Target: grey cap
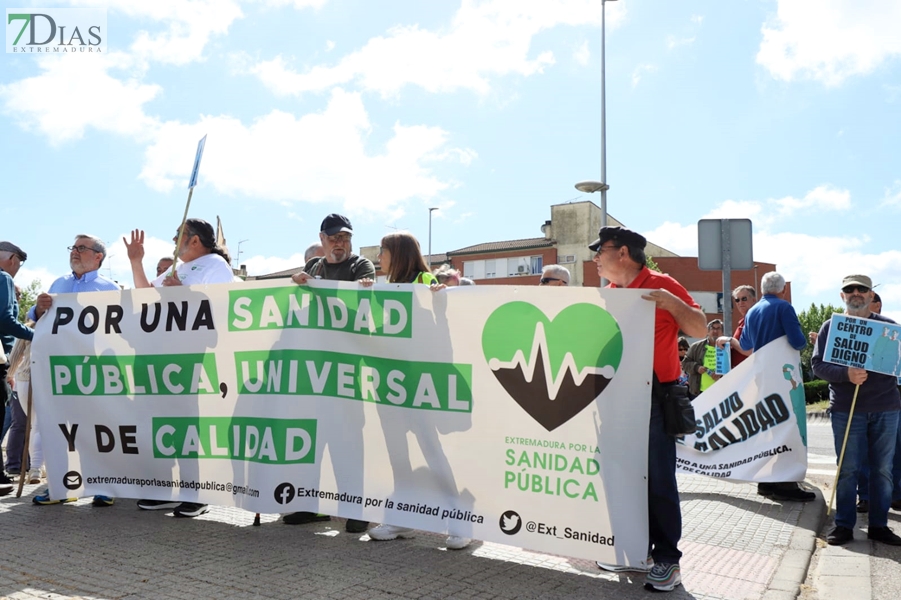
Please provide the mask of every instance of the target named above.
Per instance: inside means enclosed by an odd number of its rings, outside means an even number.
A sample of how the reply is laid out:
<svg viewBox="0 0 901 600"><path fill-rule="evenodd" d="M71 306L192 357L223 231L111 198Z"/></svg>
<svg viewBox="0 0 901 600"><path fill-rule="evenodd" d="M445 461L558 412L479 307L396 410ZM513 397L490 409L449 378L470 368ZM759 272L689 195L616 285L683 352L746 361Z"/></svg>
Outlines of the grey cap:
<svg viewBox="0 0 901 600"><path fill-rule="evenodd" d="M27 255L21 248L14 244L8 241L0 241L0 251L7 251L11 252L15 254L19 257L21 262L25 262L27 259Z"/></svg>

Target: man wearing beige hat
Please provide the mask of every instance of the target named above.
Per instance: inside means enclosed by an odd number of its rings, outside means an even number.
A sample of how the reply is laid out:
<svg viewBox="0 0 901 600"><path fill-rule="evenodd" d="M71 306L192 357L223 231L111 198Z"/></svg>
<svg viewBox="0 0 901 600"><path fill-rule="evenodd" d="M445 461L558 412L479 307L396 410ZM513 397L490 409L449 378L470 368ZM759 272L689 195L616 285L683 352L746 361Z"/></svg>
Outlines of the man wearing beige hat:
<svg viewBox="0 0 901 600"><path fill-rule="evenodd" d="M860 469L868 458L870 467L867 539L901 547L901 538L887 526L888 511L892 500L893 477L892 468L901 411L901 401L895 376L831 363L824 360L831 324L831 318L821 326L811 361L813 371L816 376L829 382L831 419L836 454L840 456L844 443L844 454L835 491L836 499L835 526L827 535L827 544L841 545L853 540L853 532L857 516L855 503ZM847 315L889 323L895 322L871 311L870 306L873 296L871 279L864 275L849 275L842 281L841 298L845 302ZM856 393L853 415L851 408Z"/></svg>
<svg viewBox="0 0 901 600"><path fill-rule="evenodd" d="M14 338L32 340L34 333L32 329L22 324L18 320L19 308L13 279L27 258L27 254L18 246L8 241L0 241L0 342L2 342L3 358L0 367L0 405L2 409L0 416L5 417L8 401L10 397L10 388L7 382L8 364L6 357L12 350ZM0 468L0 495L6 495L12 491L12 482L4 471Z"/></svg>

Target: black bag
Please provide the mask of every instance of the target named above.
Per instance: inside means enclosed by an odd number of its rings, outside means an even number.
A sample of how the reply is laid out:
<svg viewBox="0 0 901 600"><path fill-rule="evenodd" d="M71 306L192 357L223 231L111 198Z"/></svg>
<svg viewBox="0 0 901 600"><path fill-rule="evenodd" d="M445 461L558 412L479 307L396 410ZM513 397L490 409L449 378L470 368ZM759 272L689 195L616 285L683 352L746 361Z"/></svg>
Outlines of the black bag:
<svg viewBox="0 0 901 600"><path fill-rule="evenodd" d="M687 434L693 434L697 428L694 409L688 394L688 387L679 385L670 385L662 387L661 401L663 412L665 432L669 435L678 437Z"/></svg>

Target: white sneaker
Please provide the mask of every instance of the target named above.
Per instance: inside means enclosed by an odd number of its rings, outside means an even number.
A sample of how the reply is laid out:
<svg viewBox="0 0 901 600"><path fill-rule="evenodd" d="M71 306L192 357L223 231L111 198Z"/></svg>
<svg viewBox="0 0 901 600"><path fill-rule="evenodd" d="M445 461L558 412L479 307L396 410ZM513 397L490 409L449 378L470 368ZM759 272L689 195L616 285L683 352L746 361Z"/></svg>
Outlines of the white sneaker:
<svg viewBox="0 0 901 600"><path fill-rule="evenodd" d="M600 561L596 561L597 566L601 569L606 571L618 573L621 572L634 572L647 573L651 571L654 565L653 557L648 556L646 562L647 566L644 567L640 566L629 566L604 563Z"/></svg>
<svg viewBox="0 0 901 600"><path fill-rule="evenodd" d="M473 541L469 538L453 535L447 536L446 545L447 549L454 550L464 549Z"/></svg>
<svg viewBox="0 0 901 600"><path fill-rule="evenodd" d="M393 540L397 538L404 538L411 537L414 531L413 529L385 524L382 524L368 530L369 538L380 541L386 541Z"/></svg>
<svg viewBox="0 0 901 600"><path fill-rule="evenodd" d="M41 471L38 469L31 469L27 475L27 484L40 484L42 479L41 475Z"/></svg>

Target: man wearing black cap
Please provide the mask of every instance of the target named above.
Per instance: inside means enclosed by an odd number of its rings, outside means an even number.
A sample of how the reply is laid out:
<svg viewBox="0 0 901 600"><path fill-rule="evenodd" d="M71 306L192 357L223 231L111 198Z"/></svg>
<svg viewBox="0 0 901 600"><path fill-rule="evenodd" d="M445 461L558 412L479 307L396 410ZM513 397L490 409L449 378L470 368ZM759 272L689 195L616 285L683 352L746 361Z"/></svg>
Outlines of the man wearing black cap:
<svg viewBox="0 0 901 600"><path fill-rule="evenodd" d="M649 429L648 482L649 544L653 566L648 574L646 586L657 591L671 591L681 584L679 561L683 553L678 549L682 519L676 477L676 459L675 438L665 434L661 401L667 387L676 384L681 374L681 367L677 351L677 340L680 329L691 337L705 337L707 329L705 315L680 283L668 275L654 272L647 268L645 252L646 240L639 234L623 227L601 227L598 239L588 247L596 253L594 258L600 277L608 279L610 288L639 288L652 290L641 297L656 303L653 367L654 379ZM603 569L618 571L633 569L598 563Z"/></svg>
<svg viewBox="0 0 901 600"><path fill-rule="evenodd" d="M292 280L298 284L304 284L311 278L344 281L356 281L366 278L375 279L375 268L371 261L352 253L352 241L353 231L351 223L348 218L338 214L330 214L323 220L319 235L324 253L324 257L316 257L307 262L303 271L292 276Z"/></svg>
<svg viewBox="0 0 901 600"><path fill-rule="evenodd" d="M901 398L895 376L831 363L824 360L831 324L830 318L820 328L811 361L814 375L829 382L831 419L836 454L840 456L844 442L845 448L835 492L836 496L835 526L826 537L829 545L841 545L853 540L853 530L856 523L856 510L855 503L859 473L862 463L869 459L870 472L869 485L868 539L901 547L901 538L887 526L887 517L892 498L893 479L892 466L901 412ZM864 275L848 275L842 282L841 297L846 306L846 314L850 317L859 317L890 323L895 322L869 310L873 295L871 279ZM853 416L850 410L855 397Z"/></svg>
<svg viewBox="0 0 901 600"><path fill-rule="evenodd" d="M18 272L21 266L27 259L27 254L15 244L7 241L0 241L0 340L4 354L0 370L0 405L2 409L0 416L5 417L10 396L10 388L7 382L8 364L6 357L11 353L15 338L33 340L33 330L18 321L19 308L13 279ZM8 494L12 491L12 482L5 472L0 468L0 496Z"/></svg>
<svg viewBox="0 0 901 600"><path fill-rule="evenodd" d="M323 256L316 256L306 263L303 271L292 276L292 280L299 285L305 284L311 279L318 279L340 281L358 281L362 279L376 280L375 269L371 261L352 253L352 239L353 231L351 223L347 217L337 214L330 214L323 220L319 235L322 246ZM331 455L335 471L343 470L347 473L362 473L363 457L361 451L358 457L352 454L351 448L362 448L362 440L363 412L342 411L343 416L356 420L352 423L344 422L342 430L343 434L353 439L346 445L337 440L330 446L337 449ZM328 515L303 511L284 515L283 520L285 524L303 524L331 519ZM346 523L346 531L350 533L362 533L367 530L369 522L355 519L348 519ZM322 448L317 448L317 456L322 456ZM362 490L362 477L358 484ZM323 446L329 442L325 439ZM316 463L317 470L321 464Z"/></svg>

